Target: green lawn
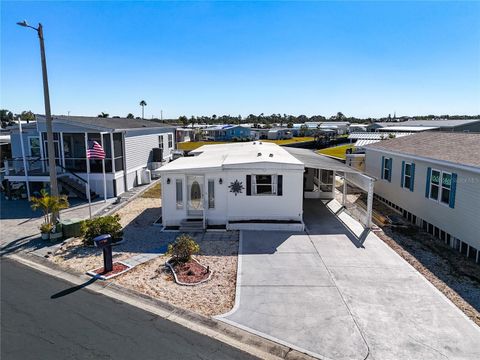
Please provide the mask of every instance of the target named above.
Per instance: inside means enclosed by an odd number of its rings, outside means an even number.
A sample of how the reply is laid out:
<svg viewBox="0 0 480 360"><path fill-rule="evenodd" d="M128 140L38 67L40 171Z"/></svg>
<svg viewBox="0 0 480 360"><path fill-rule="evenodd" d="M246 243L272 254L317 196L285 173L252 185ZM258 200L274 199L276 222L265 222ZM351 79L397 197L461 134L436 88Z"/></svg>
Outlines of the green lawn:
<svg viewBox="0 0 480 360"><path fill-rule="evenodd" d="M319 150L318 151L319 154L327 155L338 158L342 159L346 159L346 157L345 153L347 149L353 149L354 145L353 144L349 144L347 145L342 145L334 147L327 148Z"/></svg>
<svg viewBox="0 0 480 360"><path fill-rule="evenodd" d="M196 142L181 142L177 144L177 149L187 151L193 150L199 147L205 145L222 144L229 143L227 142L205 141L200 141ZM283 145L295 143L314 141L314 137L295 137L291 139L281 140L259 140L265 142L271 142L275 143L279 145ZM228 142L231 143L237 143L235 142Z"/></svg>

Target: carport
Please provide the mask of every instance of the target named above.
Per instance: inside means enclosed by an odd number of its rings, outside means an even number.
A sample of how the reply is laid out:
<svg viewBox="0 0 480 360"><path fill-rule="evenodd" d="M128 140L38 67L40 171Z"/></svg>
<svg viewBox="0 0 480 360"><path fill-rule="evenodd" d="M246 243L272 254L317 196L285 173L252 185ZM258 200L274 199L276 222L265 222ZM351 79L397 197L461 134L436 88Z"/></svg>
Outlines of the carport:
<svg viewBox="0 0 480 360"><path fill-rule="evenodd" d="M298 148L284 147L289 153L305 164L304 185L304 198L309 199L333 199L335 192L335 177L339 176L343 178L342 205L346 206L347 188L347 183L367 193L366 216L363 225L369 228L372 224L372 214L374 183L375 179L364 174L355 169L350 167L339 161L324 155L318 154L311 150Z"/></svg>

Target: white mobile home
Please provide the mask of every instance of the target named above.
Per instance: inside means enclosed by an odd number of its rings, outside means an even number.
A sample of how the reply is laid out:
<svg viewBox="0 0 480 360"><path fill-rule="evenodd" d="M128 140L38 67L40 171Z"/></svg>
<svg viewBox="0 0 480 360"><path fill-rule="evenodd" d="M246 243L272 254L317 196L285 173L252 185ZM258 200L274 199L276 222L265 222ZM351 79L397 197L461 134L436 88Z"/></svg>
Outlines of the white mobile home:
<svg viewBox="0 0 480 360"><path fill-rule="evenodd" d="M373 198L373 179L339 162L306 149L288 148L260 141L255 142L203 146L193 151L194 156L177 159L161 168L162 182L162 223L165 228L178 228L183 231L203 230L207 228L220 226L227 229L254 229L303 230L303 198L318 199L319 204L325 200L333 199L335 194L335 175L341 175L348 182L369 192L365 225L371 226L371 206Z"/></svg>
<svg viewBox="0 0 480 360"><path fill-rule="evenodd" d="M142 176L147 168L151 170L170 160L175 146L175 128L156 122L138 119L81 117L77 116L53 116L52 124L54 135L54 144L59 186L62 192L86 198L87 171L90 179L90 189L97 195L104 195L103 167L102 160L86 159L86 147L89 141L97 141L105 149L106 197L114 197L142 183ZM29 184L32 193L42 187L49 181L45 116L37 116L37 122L24 127L21 135L18 128L12 130L11 138L12 146L12 159L7 160L5 178L10 182L24 182ZM20 136L23 137L24 148L22 152ZM24 164L22 153L27 157Z"/></svg>
<svg viewBox="0 0 480 360"><path fill-rule="evenodd" d="M469 133L423 132L418 134L382 141L366 146L365 163L365 173L378 179L375 185L375 194L378 199L401 212L405 218L478 262L480 253L480 134Z"/></svg>
<svg viewBox="0 0 480 360"><path fill-rule="evenodd" d="M162 222L165 227L181 226L186 228L193 225L203 229L207 226L224 226L228 229L283 227L295 230L302 230L303 180L304 164L279 146L271 143L249 142L244 143L203 146L194 151L195 156L177 159L161 168L162 182Z"/></svg>

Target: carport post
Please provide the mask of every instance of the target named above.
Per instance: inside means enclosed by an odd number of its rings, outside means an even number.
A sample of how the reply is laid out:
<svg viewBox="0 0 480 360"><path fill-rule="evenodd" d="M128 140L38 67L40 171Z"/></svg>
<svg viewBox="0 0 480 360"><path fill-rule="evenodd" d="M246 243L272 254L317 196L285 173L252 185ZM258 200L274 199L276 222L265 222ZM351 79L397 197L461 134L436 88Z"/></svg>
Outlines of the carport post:
<svg viewBox="0 0 480 360"><path fill-rule="evenodd" d="M346 201L347 185L347 174L348 173L344 172L343 187L342 204L344 206L346 205Z"/></svg>
<svg viewBox="0 0 480 360"><path fill-rule="evenodd" d="M374 184L372 180L370 180L368 186L367 205L367 227L369 227L369 229L372 225L372 220L373 204L373 200Z"/></svg>

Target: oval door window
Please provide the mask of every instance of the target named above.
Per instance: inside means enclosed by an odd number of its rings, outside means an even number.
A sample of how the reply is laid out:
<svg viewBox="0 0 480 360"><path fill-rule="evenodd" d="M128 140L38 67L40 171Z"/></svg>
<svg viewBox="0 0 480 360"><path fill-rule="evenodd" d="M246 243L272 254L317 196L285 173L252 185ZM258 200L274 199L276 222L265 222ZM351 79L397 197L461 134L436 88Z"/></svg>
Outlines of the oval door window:
<svg viewBox="0 0 480 360"><path fill-rule="evenodd" d="M197 181L193 181L191 187L191 192L190 196L191 202L191 206L196 209L200 208L201 202L201 189L199 184Z"/></svg>

